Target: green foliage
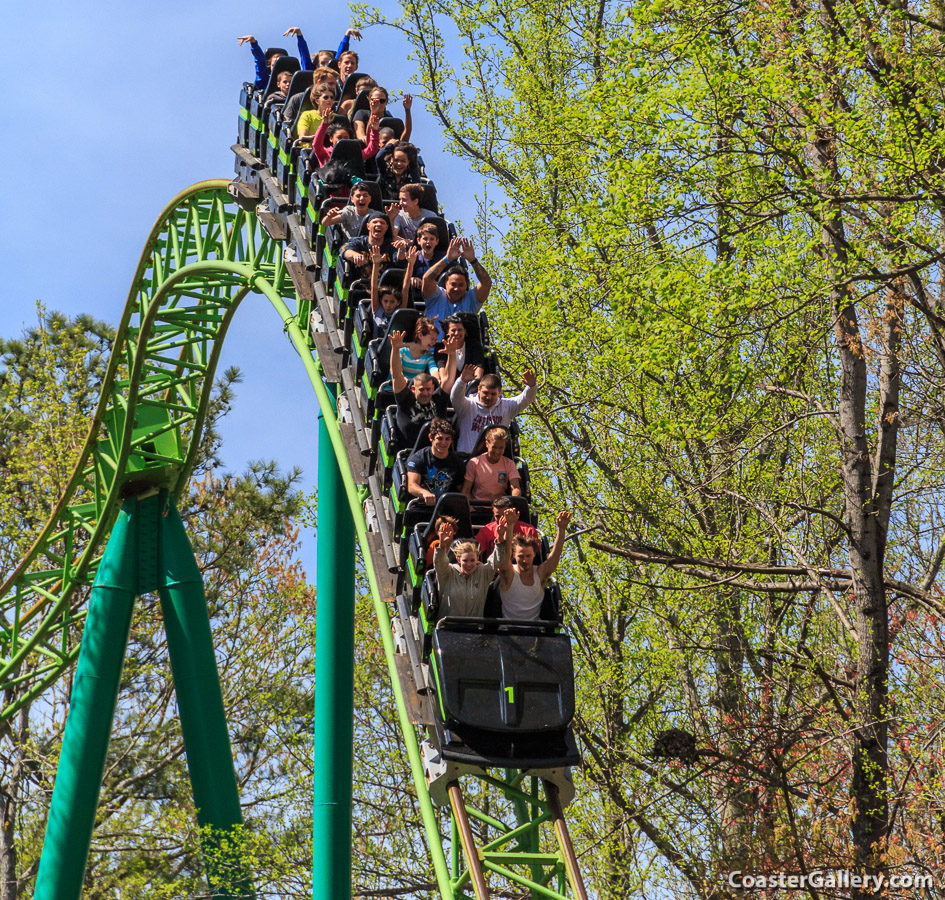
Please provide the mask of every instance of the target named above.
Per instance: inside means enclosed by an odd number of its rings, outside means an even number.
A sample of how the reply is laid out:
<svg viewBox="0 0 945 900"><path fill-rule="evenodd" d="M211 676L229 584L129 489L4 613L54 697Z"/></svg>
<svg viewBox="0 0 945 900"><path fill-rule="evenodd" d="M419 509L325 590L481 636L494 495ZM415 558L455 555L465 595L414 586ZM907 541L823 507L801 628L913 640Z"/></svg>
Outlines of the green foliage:
<svg viewBox="0 0 945 900"><path fill-rule="evenodd" d="M484 2L459 7L434 0L402 0L403 16L390 22L410 39L423 95L451 145L489 184L479 224L495 286L488 306L509 383L530 366L544 378L538 401L527 416L524 443L539 507L577 509L581 532L562 568L580 670L580 722L586 779L576 823L591 880L602 897L631 897L663 887L678 896L721 897L720 876L733 869L778 872L861 860L871 865L942 868L941 840L919 848L908 835L940 832L906 774L914 764L937 784L941 698L927 693L935 663L918 648L938 646L942 455L940 395L945 371L941 325L943 28L940 8L922 3L686 3L671 1L578 4ZM889 716L889 771L866 778L875 803L895 806L890 838L862 836L862 797L850 771ZM869 628L884 623L887 598L894 623L889 708L871 675ZM654 739L672 726L695 734L701 755L694 768L653 758ZM863 552L886 567L880 585L867 588ZM931 736L919 755L902 755L903 734L912 748L923 719ZM876 523L882 532L874 546L853 537ZM364 23L384 23L381 13L361 7Z"/></svg>

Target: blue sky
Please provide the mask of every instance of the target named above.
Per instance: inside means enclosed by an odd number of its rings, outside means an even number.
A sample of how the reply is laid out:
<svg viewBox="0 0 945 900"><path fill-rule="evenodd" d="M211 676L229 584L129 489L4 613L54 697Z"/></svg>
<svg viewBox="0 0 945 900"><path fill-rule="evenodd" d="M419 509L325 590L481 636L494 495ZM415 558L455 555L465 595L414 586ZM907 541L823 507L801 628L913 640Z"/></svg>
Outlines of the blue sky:
<svg viewBox="0 0 945 900"><path fill-rule="evenodd" d="M184 187L207 178L232 177L239 90L253 72L250 51L237 45L237 36L254 33L262 46L284 46L294 53L294 40L280 36L289 26L301 26L311 49L336 46L349 22L343 5L285 3L277 16L246 0L143 3L138 0L51 1L40 6L5 4L0 20L9 57L6 124L7 191L0 219L0 269L3 273L0 334L11 337L35 321L35 302L71 314L83 312L117 323L144 240L162 207ZM229 469L240 472L249 458L275 458L284 466L301 465L310 486L315 475L317 407L307 378L266 299L252 294L244 302L227 337L221 367L239 365L245 377L224 433L224 461ZM415 136L448 217L472 224L477 183L463 164L444 154L436 126L419 100L414 106ZM410 89L406 45L390 30L370 29L358 45L362 66L394 94ZM379 7L394 16L397 3L386 0Z"/></svg>

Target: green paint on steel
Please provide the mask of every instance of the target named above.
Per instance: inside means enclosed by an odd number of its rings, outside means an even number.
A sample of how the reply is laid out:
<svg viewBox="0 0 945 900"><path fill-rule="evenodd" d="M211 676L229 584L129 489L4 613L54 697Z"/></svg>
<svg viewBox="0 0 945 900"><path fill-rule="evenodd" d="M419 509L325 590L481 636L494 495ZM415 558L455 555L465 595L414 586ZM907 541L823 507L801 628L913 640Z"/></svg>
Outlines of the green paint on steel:
<svg viewBox="0 0 945 900"><path fill-rule="evenodd" d="M313 854L313 900L329 900L351 896L352 765L354 686L354 529L337 460L334 453L323 413L320 413L318 433L318 474L316 664L314 731L313 845L318 851ZM329 392L334 400L333 385Z"/></svg>

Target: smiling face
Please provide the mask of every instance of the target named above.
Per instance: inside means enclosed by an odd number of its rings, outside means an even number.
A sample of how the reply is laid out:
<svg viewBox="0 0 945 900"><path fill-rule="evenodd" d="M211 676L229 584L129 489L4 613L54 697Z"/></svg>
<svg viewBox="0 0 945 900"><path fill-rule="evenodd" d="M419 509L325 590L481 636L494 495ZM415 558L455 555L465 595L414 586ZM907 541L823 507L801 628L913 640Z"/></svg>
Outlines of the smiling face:
<svg viewBox="0 0 945 900"><path fill-rule="evenodd" d="M416 218L420 210L420 205L418 200L413 199L408 191L402 189L399 193L399 201L402 209L412 218Z"/></svg>
<svg viewBox="0 0 945 900"><path fill-rule="evenodd" d="M406 152L399 150L395 150L392 154L390 162L390 167L398 176L404 174L407 170L409 166L409 158Z"/></svg>
<svg viewBox="0 0 945 900"><path fill-rule="evenodd" d="M454 322L448 324L447 338L458 341L461 347L465 342L466 330L462 324Z"/></svg>
<svg viewBox="0 0 945 900"><path fill-rule="evenodd" d="M487 459L494 464L500 460L504 453L506 445L506 439L498 434L489 434L486 439Z"/></svg>
<svg viewBox="0 0 945 900"><path fill-rule="evenodd" d="M419 337L418 342L423 350L427 351L433 348L436 343L437 336L435 330L424 334Z"/></svg>
<svg viewBox="0 0 945 900"><path fill-rule="evenodd" d="M439 458L445 458L450 450L452 439L450 434L443 432L439 432L431 437L432 453Z"/></svg>
<svg viewBox="0 0 945 900"><path fill-rule="evenodd" d="M479 563L479 557L475 552L467 551L459 557L458 562L463 575L469 577L475 570Z"/></svg>
<svg viewBox="0 0 945 900"><path fill-rule="evenodd" d="M468 289L468 283L466 278L462 274L454 273L447 278L444 287L447 298L451 303L458 303L462 300Z"/></svg>
<svg viewBox="0 0 945 900"><path fill-rule="evenodd" d="M424 405L430 404L435 389L433 380L432 378L420 380L421 376L416 376L412 388L413 392L418 402Z"/></svg>

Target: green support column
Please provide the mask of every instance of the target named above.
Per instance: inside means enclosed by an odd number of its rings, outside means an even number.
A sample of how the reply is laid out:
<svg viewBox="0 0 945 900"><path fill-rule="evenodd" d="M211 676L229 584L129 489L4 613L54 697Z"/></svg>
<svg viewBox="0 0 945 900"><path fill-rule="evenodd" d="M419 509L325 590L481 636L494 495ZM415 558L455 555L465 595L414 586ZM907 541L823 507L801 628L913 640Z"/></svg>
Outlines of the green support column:
<svg viewBox="0 0 945 900"><path fill-rule="evenodd" d="M320 414L318 436L318 495L317 545L316 688L314 724L313 870L313 900L337 900L351 897L351 811L353 739L354 603L354 527L339 469L324 421ZM335 397L334 386L329 384L329 389Z"/></svg>
<svg viewBox="0 0 945 900"><path fill-rule="evenodd" d="M170 504L161 520L164 584L159 592L188 767L202 838L208 882L216 888L215 897L236 900L253 897L251 880L240 855L241 808L202 579L188 538L176 508Z"/></svg>
<svg viewBox="0 0 945 900"><path fill-rule="evenodd" d="M126 501L108 542L93 585L75 678L33 900L77 900L80 896L104 770L135 598L138 593L138 547L157 544L157 497L137 516L138 500Z"/></svg>
<svg viewBox="0 0 945 900"><path fill-rule="evenodd" d="M138 594L155 591L160 594L189 770L199 824L206 829L203 836L205 867L213 896L222 900L245 900L253 897L250 879L240 859L238 830L243 823L201 577L183 526L173 504L163 491L147 497L126 500L108 542L93 585L33 900L79 900L104 770L135 598Z"/></svg>

